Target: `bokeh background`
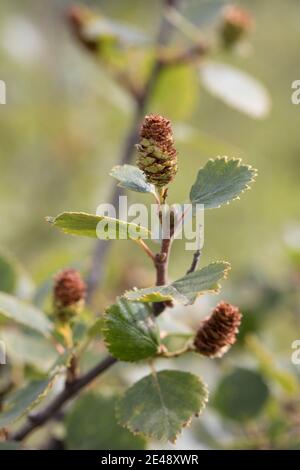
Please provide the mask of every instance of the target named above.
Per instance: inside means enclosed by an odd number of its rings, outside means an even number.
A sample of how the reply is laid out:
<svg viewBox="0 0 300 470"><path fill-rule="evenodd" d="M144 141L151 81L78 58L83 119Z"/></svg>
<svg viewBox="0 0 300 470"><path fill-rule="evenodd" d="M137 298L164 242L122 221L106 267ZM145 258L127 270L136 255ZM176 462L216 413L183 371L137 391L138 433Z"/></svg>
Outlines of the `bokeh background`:
<svg viewBox="0 0 300 470"><path fill-rule="evenodd" d="M165 114L173 121L180 155L180 171L169 193L172 202L185 202L197 171L209 158L224 155L239 157L258 169L258 177L253 189L228 206L207 213L205 220L205 242L202 257L203 264L220 259L231 261L232 270L221 297L241 306L246 315L240 341L224 361L196 360L188 363L189 368L200 373L211 386L213 396L226 375L235 372L244 385L237 389L251 388L251 376L243 381L236 368L249 368L258 374L264 385L259 384L256 398L243 398L258 403L257 410L245 420L230 415L230 403L211 405L200 420L178 440L177 448L230 447L246 446L262 448L300 446L299 366L291 364L291 343L300 336L299 284L300 280L300 219L299 199L300 147L300 107L291 103L291 83L299 78L300 3L296 0L251 0L237 2L254 14L256 29L239 49L230 53L217 48L213 59L239 68L255 77L263 84L271 98L272 105L269 113L261 119L254 119L209 94L199 80L199 70L186 67L176 67L162 77L147 110ZM17 259L26 275L25 290L37 285L46 289L54 273L66 266L76 266L84 272L88 269L94 241L63 235L45 223L45 216L57 214L65 210L95 212L98 204L107 201L113 181L107 172L118 162L133 113L133 104L127 93L111 79L105 68L84 51L70 33L63 14L72 1L2 0L0 7L0 77L7 85L7 105L0 105L0 249ZM104 285L98 296L100 310L113 297L132 285L150 284L154 279L151 263L133 246L123 241L113 245L108 259ZM160 22L161 1L121 0L80 2L98 9L103 15L131 25L152 41ZM213 0L187 0L182 2L182 13L209 38L214 37L221 8L228 2ZM173 279L186 270L192 256L176 241L170 267L170 274ZM108 375L105 391L119 382L130 383L145 373L146 368L126 366L122 373L115 372ZM216 302L216 297L202 300L186 314L184 321L188 327L194 327ZM183 322L181 311L166 316L166 322ZM100 447L97 439L89 444L92 448ZM73 435L73 447L81 446ZM236 393L235 402L244 400ZM146 201L146 195L137 199Z"/></svg>

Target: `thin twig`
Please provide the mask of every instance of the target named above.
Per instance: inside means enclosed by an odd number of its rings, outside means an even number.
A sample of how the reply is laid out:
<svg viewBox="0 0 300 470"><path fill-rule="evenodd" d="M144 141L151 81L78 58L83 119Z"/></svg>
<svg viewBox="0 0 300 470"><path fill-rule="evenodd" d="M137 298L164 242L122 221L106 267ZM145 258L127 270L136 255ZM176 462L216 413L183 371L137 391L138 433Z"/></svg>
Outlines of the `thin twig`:
<svg viewBox="0 0 300 470"><path fill-rule="evenodd" d="M124 147L119 164L122 165L129 163L131 161L134 151L134 145L138 140L139 135L138 130L154 88L157 82L164 65L158 56L155 62L143 91L136 99L136 105L135 114L125 142ZM110 246L110 241L98 240L92 258L91 267L87 279L87 302L91 303L93 295L104 276L104 269L106 257ZM158 48L168 42L173 27L166 18L164 12L162 19L156 42ZM114 185L109 202L116 208L119 196L122 193L120 187ZM175 8L179 0L165 0L164 2L166 11L171 7Z"/></svg>
<svg viewBox="0 0 300 470"><path fill-rule="evenodd" d="M200 249L199 249L194 253L192 262L191 266L188 270L186 274L189 274L195 271L198 265L200 259L201 253Z"/></svg>
<svg viewBox="0 0 300 470"><path fill-rule="evenodd" d="M72 383L76 380L78 373L78 362L77 358L75 354L73 354L70 360L70 363L67 369L66 374L66 384L70 385Z"/></svg>
<svg viewBox="0 0 300 470"><path fill-rule="evenodd" d="M63 391L59 394L42 410L34 414L30 414L25 424L17 431L9 437L9 440L16 441L21 441L29 435L32 431L41 426L53 418L66 402L67 402L76 395L77 395L79 391L108 369L118 361L111 356L108 356L97 365L89 371L71 383L66 385Z"/></svg>
<svg viewBox="0 0 300 470"><path fill-rule="evenodd" d="M24 425L17 431L9 436L9 440L17 441L21 441L27 437L33 431L46 423L57 415L64 405L95 379L102 374L118 361L113 356L108 356L88 372L77 378L75 376L71 382L66 382L65 387L47 406L40 411L29 415ZM128 163L131 159L133 152L134 145L138 138L138 128L155 85L163 67L163 63L157 58L143 92L137 100L135 116L125 144L123 153L121 157L120 164ZM98 241L93 258L93 262L88 279L88 300L91 301L92 296L103 276L103 270L104 262L108 249L109 245L107 241ZM166 283L168 259L171 243L171 238L162 241L161 253L154 258L157 272L157 282ZM164 14L157 38L157 47L166 44L172 31L172 27L166 19ZM120 188L116 186L111 195L111 203L117 205ZM157 308L154 312L156 316L163 312L167 303L157 303ZM175 7L179 0L164 0L165 8Z"/></svg>
<svg viewBox="0 0 300 470"><path fill-rule="evenodd" d="M155 255L146 243L141 239L140 239L136 241L138 244L143 250L147 255L148 256L153 260L151 261L155 261Z"/></svg>
<svg viewBox="0 0 300 470"><path fill-rule="evenodd" d="M161 249L160 253L156 255L154 264L156 269L156 285L159 286L167 284L167 276L170 251L174 233L174 226L170 226L170 232L168 238L162 239ZM169 301L165 302L157 302L153 304L153 312L155 316L159 315L164 311L167 306L172 306L172 302Z"/></svg>

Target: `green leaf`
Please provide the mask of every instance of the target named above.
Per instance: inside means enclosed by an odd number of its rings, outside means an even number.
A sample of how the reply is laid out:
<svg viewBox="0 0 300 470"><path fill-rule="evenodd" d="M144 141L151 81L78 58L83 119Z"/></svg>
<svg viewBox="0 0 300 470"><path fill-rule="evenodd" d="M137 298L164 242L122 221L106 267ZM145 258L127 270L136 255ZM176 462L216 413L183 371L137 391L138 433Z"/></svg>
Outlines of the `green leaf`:
<svg viewBox="0 0 300 470"><path fill-rule="evenodd" d="M253 418L261 412L269 397L269 390L267 385L264 380L263 376L257 372L247 369L237 368L225 376L218 386L213 402L214 407L224 416L233 420L241 421Z"/></svg>
<svg viewBox="0 0 300 470"><path fill-rule="evenodd" d="M215 96L223 101L228 105L254 118L263 118L269 113L271 105L269 94L263 85L255 79L246 73L227 64L219 63L210 61L201 65L199 69L201 79L203 84L207 90Z"/></svg>
<svg viewBox="0 0 300 470"><path fill-rule="evenodd" d="M223 262L215 262L199 270L189 274L166 286L157 286L150 288L130 291L125 293L125 297L130 301L147 302L157 302L175 300L185 305L193 304L198 296L206 292L218 292L219 288L218 280L225 278L230 267L229 263Z"/></svg>
<svg viewBox="0 0 300 470"><path fill-rule="evenodd" d="M0 315L1 315L18 323L29 327L34 330L46 336L49 336L53 328L52 324L44 313L35 307L16 298L8 294L0 292Z"/></svg>
<svg viewBox="0 0 300 470"><path fill-rule="evenodd" d="M192 204L204 204L205 209L217 208L237 198L243 192L249 188L249 184L253 181L256 175L256 171L250 166L241 164L241 159L229 159L226 157L220 157L214 160L209 160L205 166L199 170L196 181L191 189L190 198Z"/></svg>
<svg viewBox="0 0 300 470"><path fill-rule="evenodd" d="M47 378L33 381L21 389L17 390L9 395L2 404L2 413L0 413L0 429L16 421L26 414L32 409L36 407L48 394L57 378L66 368L70 360L72 352L67 350L65 353L59 356L47 374Z"/></svg>
<svg viewBox="0 0 300 470"><path fill-rule="evenodd" d="M103 316L99 318L98 318L94 324L90 326L87 332L87 334L90 338L101 337L102 337L104 324L104 316Z"/></svg>
<svg viewBox="0 0 300 470"><path fill-rule="evenodd" d="M150 232L145 228L133 223L128 223L114 218L103 216L99 216L81 212L66 212L54 217L47 217L47 221L60 229L64 232L68 234L83 236L108 240L109 239L128 239L137 240L143 238L150 238ZM100 227L99 223L104 221L108 223ZM113 235L109 233L111 227Z"/></svg>
<svg viewBox="0 0 300 470"><path fill-rule="evenodd" d="M33 291L33 284L25 269L18 261L8 250L0 248L0 291L15 295L21 298L31 298Z"/></svg>
<svg viewBox="0 0 300 470"><path fill-rule="evenodd" d="M127 300L132 301L148 303L155 302L160 302L169 301L175 298L176 292L169 286L165 286L162 288L157 286L157 287L146 288L140 289L135 289L131 291L127 291L124 295Z"/></svg>
<svg viewBox="0 0 300 470"><path fill-rule="evenodd" d="M17 273L14 265L10 259L9 258L9 257L2 253L0 253L0 291L2 291L10 294L14 293L16 287L17 281Z"/></svg>
<svg viewBox="0 0 300 470"><path fill-rule="evenodd" d="M169 370L165 370L147 376L132 386L119 401L116 408L117 418L122 426L126 427L135 434L141 434L154 439L175 442L183 427L188 426L193 416L198 414L203 410L208 398L208 392L205 384L197 377L192 374L185 372Z"/></svg>
<svg viewBox="0 0 300 470"><path fill-rule="evenodd" d="M165 115L174 120L185 120L191 115L197 105L199 93L199 89L197 73L194 67L184 64L169 67L165 67L163 71L160 74L159 79L153 93L153 97L151 101L151 110L153 113L157 113Z"/></svg>
<svg viewBox="0 0 300 470"><path fill-rule="evenodd" d="M105 326L103 330L105 341L110 352L113 356L121 360L128 361L136 361L155 356L158 351L160 343L159 332L150 307L144 304L140 303L129 302L124 299L119 299L117 304L111 306L107 309L105 317Z"/></svg>
<svg viewBox="0 0 300 470"><path fill-rule="evenodd" d="M48 339L41 335L31 331L22 331L15 329L9 329L1 331L1 338L5 343L8 355L12 361L21 364L30 364L44 372L48 371L51 366L57 358L58 354L54 346Z"/></svg>
<svg viewBox="0 0 300 470"><path fill-rule="evenodd" d="M14 422L30 411L33 408L38 405L41 400L45 397L53 384L54 378L51 378L32 382L25 387L17 391L11 395L4 403L3 407L3 411L0 415L0 429Z"/></svg>
<svg viewBox="0 0 300 470"><path fill-rule="evenodd" d="M155 194L155 186L152 184L147 182L144 172L135 166L126 164L127 165L118 165L113 167L110 173L110 175L119 181L118 186L137 192L146 193L151 193Z"/></svg>
<svg viewBox="0 0 300 470"><path fill-rule="evenodd" d="M123 428L117 423L115 415L115 403L116 401L114 397L106 398L96 395L92 393L88 393L77 400L73 408L66 418L66 446L68 450L136 450L145 448L145 442L143 438L137 436L133 436L129 431Z"/></svg>
<svg viewBox="0 0 300 470"><path fill-rule="evenodd" d="M125 25L107 18L101 15L97 15L93 14L93 16L90 16L83 29L83 34L86 39L100 42L106 38L115 38L122 45L131 46L140 45L148 42L149 38L142 32L137 30L132 26Z"/></svg>
<svg viewBox="0 0 300 470"><path fill-rule="evenodd" d="M167 348L168 352L174 352L182 350L194 337L196 333L192 332L194 333L170 333L165 336L161 341L163 345Z"/></svg>

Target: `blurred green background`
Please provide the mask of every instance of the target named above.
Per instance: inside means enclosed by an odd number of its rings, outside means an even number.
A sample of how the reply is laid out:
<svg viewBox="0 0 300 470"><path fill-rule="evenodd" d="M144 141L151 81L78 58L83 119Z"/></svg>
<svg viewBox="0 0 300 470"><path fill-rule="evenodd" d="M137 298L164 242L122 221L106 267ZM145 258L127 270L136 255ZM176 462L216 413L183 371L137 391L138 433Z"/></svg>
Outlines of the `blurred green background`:
<svg viewBox="0 0 300 470"><path fill-rule="evenodd" d="M124 139L131 121L133 104L126 93L112 81L106 71L78 46L66 25L64 11L73 1L2 0L0 7L0 78L7 83L7 105L0 105L0 228L0 246L14 254L38 284L69 264L87 269L94 241L66 236L48 226L43 218L68 210L95 212L98 204L107 201L113 181L108 172L119 160ZM253 189L227 207L206 213L203 263L224 258L232 263L230 279L226 284L225 293L234 304L240 301L255 311L256 316L246 322L251 331L257 329L252 325L260 322L259 316L268 313L266 343L277 358L285 364L289 361L291 341L296 340L299 325L297 288L290 294L290 287L298 275L298 266L284 236L291 226L300 224L299 196L300 148L300 106L291 104L291 83L300 77L298 42L300 38L300 4L298 0L251 0L237 3L250 9L257 25L243 51L233 54L218 51L213 58L238 67L260 80L271 94L272 109L265 119L253 119L229 107L207 93L200 83L197 70L176 69L161 81L147 110L165 114L173 121L180 155L180 171L170 190L170 199L174 202L186 202L197 171L209 158L224 155L239 157L258 169L258 177ZM151 38L155 35L161 12L159 1L123 0L95 0L84 3L119 21L133 25ZM152 266L134 246L124 241L114 244L109 257L107 284L115 286L113 294L120 294L125 286L143 277L153 279ZM210 36L215 28L215 19L225 2L214 0L186 0L181 11ZM182 244L176 242L170 268L171 277L180 276L190 263L191 253L184 252ZM280 294L288 292L283 303ZM187 448L194 440L180 445Z"/></svg>
<svg viewBox="0 0 300 470"><path fill-rule="evenodd" d="M112 180L106 174L118 160L123 139L129 125L132 108L127 96L110 81L104 70L79 48L66 27L63 11L70 2L64 1L41 2L32 0L11 2L3 0L1 4L1 79L7 83L7 105L0 108L1 128L0 169L2 178L0 203L1 223L0 243L15 253L38 279L64 264L68 258L81 260L91 247L91 242L65 237L51 229L44 221L45 215L55 215L64 210L95 211L98 204L106 200ZM155 111L168 111L168 117L194 127L197 132L180 142L180 171L171 191L172 200L186 201L197 169L209 158L221 154L242 157L259 170L259 176L254 190L245 194L240 203L235 203L219 211L210 211L206 217L204 258L230 258L234 268L232 275L251 266L258 267L279 279L282 274L283 241L282 234L286 224L299 219L299 108L291 103L291 82L299 76L299 56L296 44L300 34L299 18L300 6L296 0L253 0L239 4L247 6L256 18L256 30L250 39L253 48L246 58L237 55L221 58L250 72L264 83L271 93L273 105L271 114L265 120L254 120L228 107L209 95L200 87L197 77L183 77L182 72L161 95L161 104L155 106ZM159 1L151 1L151 16L147 2L130 0L105 2L100 0L88 3L116 19L131 23L151 36L155 33L160 14ZM184 2L187 15L199 24L223 2L194 0ZM177 259L171 269L182 271ZM186 265L188 261L181 256L180 261Z"/></svg>

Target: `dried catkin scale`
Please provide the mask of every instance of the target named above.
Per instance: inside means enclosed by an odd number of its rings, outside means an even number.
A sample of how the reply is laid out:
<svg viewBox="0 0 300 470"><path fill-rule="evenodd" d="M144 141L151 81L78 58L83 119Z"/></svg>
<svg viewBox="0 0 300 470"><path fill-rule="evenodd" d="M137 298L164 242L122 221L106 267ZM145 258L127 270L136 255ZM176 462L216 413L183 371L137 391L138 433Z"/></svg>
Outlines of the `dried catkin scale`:
<svg viewBox="0 0 300 470"><path fill-rule="evenodd" d="M201 354L208 357L221 357L229 348L229 347L235 343L242 316L238 308L226 302L220 302L216 307L210 317L202 322L194 340L195 350Z"/></svg>
<svg viewBox="0 0 300 470"><path fill-rule="evenodd" d="M151 114L145 117L140 132L140 142L136 145L138 152L137 166L145 173L148 182L153 184L157 187L163 187L168 185L174 178L177 172L177 152L174 146L171 124L169 120L159 115Z"/></svg>

